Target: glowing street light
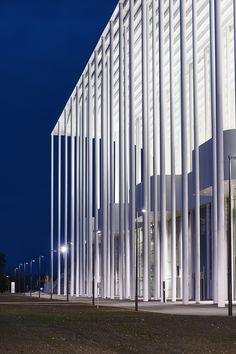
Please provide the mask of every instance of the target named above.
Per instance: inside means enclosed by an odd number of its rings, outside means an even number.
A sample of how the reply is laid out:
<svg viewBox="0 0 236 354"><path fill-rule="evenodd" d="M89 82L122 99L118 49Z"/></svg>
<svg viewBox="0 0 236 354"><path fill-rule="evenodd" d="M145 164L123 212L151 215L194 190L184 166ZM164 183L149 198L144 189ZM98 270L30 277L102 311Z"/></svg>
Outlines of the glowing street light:
<svg viewBox="0 0 236 354"><path fill-rule="evenodd" d="M41 287L40 289L41 285L41 259L42 259L45 257L41 255L41 257L40 255L38 260L39 270L39 282L38 286L39 290L39 297L40 299Z"/></svg>
<svg viewBox="0 0 236 354"><path fill-rule="evenodd" d="M32 264L36 261L34 259L30 261L30 296L32 296Z"/></svg>
<svg viewBox="0 0 236 354"><path fill-rule="evenodd" d="M24 262L24 269L23 267L24 271L24 274L23 272L24 276L24 294L26 291L26 286L25 288L26 282L26 273L25 275L26 269L26 265L28 265L28 262Z"/></svg>
<svg viewBox="0 0 236 354"><path fill-rule="evenodd" d="M20 267L24 265L21 263L20 263L18 267L19 271L18 275L19 279L19 289L18 289L20 293L21 291L21 278Z"/></svg>

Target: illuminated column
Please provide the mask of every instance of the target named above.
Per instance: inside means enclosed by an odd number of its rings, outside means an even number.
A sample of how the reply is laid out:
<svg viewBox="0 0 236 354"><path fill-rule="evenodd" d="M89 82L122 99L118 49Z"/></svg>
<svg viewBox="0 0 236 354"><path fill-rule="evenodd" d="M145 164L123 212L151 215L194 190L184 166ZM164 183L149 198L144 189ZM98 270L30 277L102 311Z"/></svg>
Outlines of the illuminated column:
<svg viewBox="0 0 236 354"><path fill-rule="evenodd" d="M164 4L162 0L159 0L159 82L160 92L159 96L160 102L160 163L160 229L161 251L161 302L165 301L164 294L166 287L167 260L167 240L166 217L166 171L165 160L166 156L165 143L165 137L166 133L165 124L166 121L165 108L166 101L165 96L165 83L164 60Z"/></svg>
<svg viewBox="0 0 236 354"><path fill-rule="evenodd" d="M189 299L189 295L188 262L188 157L187 130L188 126L187 121L187 105L186 94L187 90L186 77L187 73L186 54L186 0L182 0L180 3L180 49L181 53L180 57L181 65L181 130L182 142L181 146L182 154L182 257L183 261L182 266L183 266L182 285L183 303L187 304Z"/></svg>
<svg viewBox="0 0 236 354"><path fill-rule="evenodd" d="M234 72L235 88L235 97L234 95L235 103L235 113L234 111L235 117L235 128L236 126L236 1L234 0L233 3L233 15L234 31Z"/></svg>
<svg viewBox="0 0 236 354"><path fill-rule="evenodd" d="M83 73L82 80L82 106L81 127L80 144L81 152L80 156L81 160L81 172L80 176L81 180L80 187L81 198L80 209L81 217L80 215L81 225L81 234L80 238L81 244L80 249L81 247L81 265L80 269L81 275L81 295L84 296L85 294L85 236L86 232L85 221L85 196L86 192L85 187L86 186L85 181L85 134L86 114L85 91L85 77Z"/></svg>
<svg viewBox="0 0 236 354"><path fill-rule="evenodd" d="M65 146L65 191L64 210L64 244L67 245L68 239L68 145L67 126L67 113L65 108L64 115L64 126ZM64 257L64 295L68 294L67 293L67 252L65 252Z"/></svg>
<svg viewBox="0 0 236 354"><path fill-rule="evenodd" d="M218 193L217 203L218 219L218 307L225 307L225 281L226 277L225 260L225 247L224 214L224 165L223 142L223 86L222 57L223 53L222 36L221 5L221 1L215 0L215 52L216 86L216 127L217 149L217 173L218 181L217 179Z"/></svg>
<svg viewBox="0 0 236 354"><path fill-rule="evenodd" d="M213 177L212 184L213 188L212 189L213 198L212 209L212 219L213 228L212 226L213 252L213 295L214 303L218 303L218 286L217 288L218 280L218 238L217 234L218 230L217 228L218 224L217 215L217 159L216 124L216 102L215 79L215 20L214 13L215 15L214 6L214 0L210 0L210 56L211 80L211 114L212 136L212 151L213 169L212 173Z"/></svg>
<svg viewBox="0 0 236 354"><path fill-rule="evenodd" d="M107 258L106 267L107 271L106 276L107 298L110 298L110 269L111 251L110 226L110 98L110 59L108 54L106 62L107 67L106 68L106 115L107 119L106 130L106 144L107 148L106 149L107 153L106 158L107 164L106 171L107 177L106 175L107 193L107 255L106 260Z"/></svg>
<svg viewBox="0 0 236 354"><path fill-rule="evenodd" d="M207 299L210 299L210 251L211 253L210 248L210 207L209 203L206 207L206 256L206 293Z"/></svg>
<svg viewBox="0 0 236 354"><path fill-rule="evenodd" d="M95 297L97 297L97 284L99 280L99 247L98 232L95 231L98 230L98 220L99 198L99 144L99 134L98 111L98 54L96 50L95 52L95 59L94 90L94 118L95 140L95 161L94 165L95 169L95 187L94 200L95 220L94 227L95 233L94 238L95 236L95 261Z"/></svg>
<svg viewBox="0 0 236 354"><path fill-rule="evenodd" d="M127 156L124 160L124 214L125 248L125 297L128 298L130 297L130 256L129 221L129 206L128 202L129 186L129 181L128 177L129 173L128 160L129 153L128 130L128 50L127 45L128 47L128 40L127 29L125 26L124 31L124 156Z"/></svg>
<svg viewBox="0 0 236 354"><path fill-rule="evenodd" d="M152 67L153 75L152 73L153 81L153 157L154 155L153 162L153 170L154 186L153 190L154 196L154 299L156 300L158 299L159 289L160 280L158 276L158 272L159 266L158 268L159 259L158 255L159 251L158 232L159 227L158 216L158 197L157 174L157 164L158 142L157 136L158 126L158 109L157 105L158 105L157 101L158 97L157 92L157 54L156 56L157 47L156 43L157 39L156 27L157 19L156 12L157 8L156 4L156 0L153 0L152 3Z"/></svg>
<svg viewBox="0 0 236 354"><path fill-rule="evenodd" d="M114 33L113 27L114 29L113 21L110 21L110 295L111 299L114 299L114 274L115 270L114 265L114 145L113 118L114 112L113 108L114 102L114 78L113 80L114 72L114 41L113 39Z"/></svg>
<svg viewBox="0 0 236 354"><path fill-rule="evenodd" d="M123 61L124 57L123 53L124 47L123 8L123 3L120 2L119 5L119 235L120 239L119 256L119 283L120 299L123 299L124 295L124 108L124 90L123 81L124 65Z"/></svg>
<svg viewBox="0 0 236 354"><path fill-rule="evenodd" d="M107 138L107 134L106 127L107 129L106 108L106 88L105 79L106 77L105 72L106 70L105 65L106 61L105 54L105 39L106 38L102 37L102 69L101 102L101 132L102 130L101 139L101 157L102 161L101 162L102 169L101 178L101 200L102 222L102 272L101 270L102 278L102 295L105 299L107 295L106 293L107 267L106 269L107 253L107 194L107 141L106 143Z"/></svg>
<svg viewBox="0 0 236 354"><path fill-rule="evenodd" d="M197 303L200 303L200 291L201 287L200 272L200 182L199 159L199 124L198 103L199 105L198 96L198 59L197 36L197 5L196 1L192 0L193 22L193 39L192 37L193 45L193 87L194 109L194 153L195 187L195 256L195 299Z"/></svg>
<svg viewBox="0 0 236 354"><path fill-rule="evenodd" d="M54 136L52 132L51 137L51 269L50 273L51 279L51 294L53 294L54 280Z"/></svg>
<svg viewBox="0 0 236 354"><path fill-rule="evenodd" d="M61 295L61 137L60 120L58 123L58 290L58 295Z"/></svg>
<svg viewBox="0 0 236 354"><path fill-rule="evenodd" d="M148 137L147 130L149 129L148 124L148 101L147 82L148 78L147 67L147 8L147 4L146 0L142 0L142 127L143 149L143 179L142 183L143 187L142 189L143 197L143 207L146 211L143 215L143 300L148 302L149 294L148 284L149 274L149 261L148 257L149 239L149 223L148 200L148 177L149 179L148 170L148 151L147 144L148 146L147 135Z"/></svg>
<svg viewBox="0 0 236 354"><path fill-rule="evenodd" d="M76 296L78 297L80 294L80 290L79 286L80 284L79 280L80 276L80 257L79 253L80 247L80 227L79 218L80 214L79 210L80 206L80 192L79 188L80 174L80 136L79 138L80 131L79 127L80 121L79 94L79 90L77 85L76 90Z"/></svg>
<svg viewBox="0 0 236 354"><path fill-rule="evenodd" d="M72 99L71 97L71 267L70 274L71 272L70 285L70 292L71 296L74 296L74 272L75 242L75 147L74 126L73 105Z"/></svg>
<svg viewBox="0 0 236 354"><path fill-rule="evenodd" d="M135 198L135 142L134 138L135 134L134 130L135 128L135 118L134 95L134 0L129 0L130 11L129 24L129 110L129 120L130 124L129 131L129 155L130 165L129 163L130 171L130 199L129 203L130 209L129 215L130 219L130 275L131 279L130 285L131 289L131 299L134 300L135 294Z"/></svg>
<svg viewBox="0 0 236 354"><path fill-rule="evenodd" d="M171 135L171 223L172 237L171 244L172 266L172 301L176 301L176 188L175 165L175 122L174 91L174 32L174 25L173 20L174 22L173 11L173 1L171 0L169 2L169 39L170 45L169 43L170 49L170 113Z"/></svg>
<svg viewBox="0 0 236 354"><path fill-rule="evenodd" d="M89 63L88 68L88 120L87 118L88 124L87 149L88 155L88 179L87 190L88 194L87 213L88 232L87 233L88 237L87 242L88 252L88 256L87 260L88 264L88 272L87 276L88 286L88 296L92 296L92 249L93 231L92 208L92 200L93 196L92 185L93 164L92 147L92 119L93 115L92 110L92 95L91 72L91 63Z"/></svg>

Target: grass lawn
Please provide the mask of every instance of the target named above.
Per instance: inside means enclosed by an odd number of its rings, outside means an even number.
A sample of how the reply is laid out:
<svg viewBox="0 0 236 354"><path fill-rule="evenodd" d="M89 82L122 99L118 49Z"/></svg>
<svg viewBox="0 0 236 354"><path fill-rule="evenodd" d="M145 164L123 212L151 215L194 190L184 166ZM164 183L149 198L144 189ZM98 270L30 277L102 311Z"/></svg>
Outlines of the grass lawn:
<svg viewBox="0 0 236 354"><path fill-rule="evenodd" d="M93 308L87 305L79 304L70 304L47 301L14 296L10 297L0 296L0 354L11 353L56 353L141 353L147 354L156 353L236 353L236 318L218 317L182 316L155 314L140 312L136 313L132 311L107 307ZM4 304L10 300L10 304ZM13 302L21 302L20 304Z"/></svg>

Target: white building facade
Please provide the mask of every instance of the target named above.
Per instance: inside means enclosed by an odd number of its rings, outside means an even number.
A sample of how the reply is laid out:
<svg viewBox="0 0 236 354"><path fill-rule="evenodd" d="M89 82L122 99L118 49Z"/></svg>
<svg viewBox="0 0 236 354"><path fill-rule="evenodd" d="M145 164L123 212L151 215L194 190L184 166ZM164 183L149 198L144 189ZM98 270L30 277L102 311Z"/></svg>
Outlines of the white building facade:
<svg viewBox="0 0 236 354"><path fill-rule="evenodd" d="M138 295L145 301L152 299L161 301L181 299L185 303L191 300L211 299L220 306L224 306L227 298L227 251L230 214L232 222L230 238L232 243L232 282L233 300L236 296L235 268L236 264L236 220L234 190L233 186L231 208L229 213L228 156L236 155L235 74L236 52L236 6L234 0L127 0L119 2L51 135L51 272L58 281L57 294L66 294L68 283L71 296L92 296L94 283L95 295L105 298L135 299L136 286L136 268L138 272ZM232 161L232 187L236 178L236 162ZM69 244L68 254L61 256L61 246ZM57 247L57 255L52 251Z"/></svg>

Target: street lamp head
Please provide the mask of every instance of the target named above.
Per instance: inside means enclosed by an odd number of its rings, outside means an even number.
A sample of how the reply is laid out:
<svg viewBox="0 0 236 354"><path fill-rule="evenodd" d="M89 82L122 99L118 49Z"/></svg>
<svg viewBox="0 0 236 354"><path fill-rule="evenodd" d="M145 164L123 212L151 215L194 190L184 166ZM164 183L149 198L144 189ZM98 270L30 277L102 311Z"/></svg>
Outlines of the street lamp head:
<svg viewBox="0 0 236 354"><path fill-rule="evenodd" d="M28 262L25 262L24 265L28 265Z"/></svg>
<svg viewBox="0 0 236 354"><path fill-rule="evenodd" d="M66 252L67 254L68 247L66 245L62 245L64 246L61 246L61 253L65 254Z"/></svg>
<svg viewBox="0 0 236 354"><path fill-rule="evenodd" d="M146 213L148 211L146 209L142 209L142 213Z"/></svg>
<svg viewBox="0 0 236 354"><path fill-rule="evenodd" d="M32 262L32 263L36 261L34 259L30 261Z"/></svg>

